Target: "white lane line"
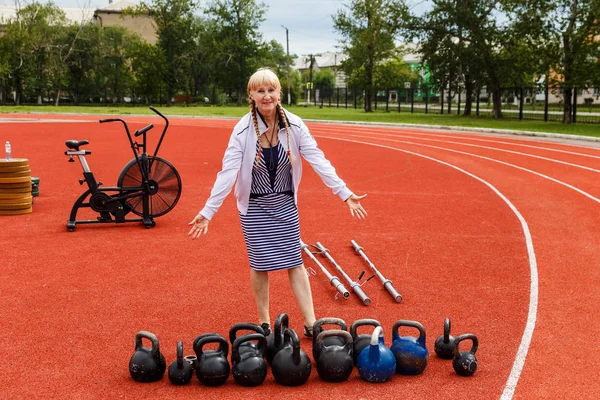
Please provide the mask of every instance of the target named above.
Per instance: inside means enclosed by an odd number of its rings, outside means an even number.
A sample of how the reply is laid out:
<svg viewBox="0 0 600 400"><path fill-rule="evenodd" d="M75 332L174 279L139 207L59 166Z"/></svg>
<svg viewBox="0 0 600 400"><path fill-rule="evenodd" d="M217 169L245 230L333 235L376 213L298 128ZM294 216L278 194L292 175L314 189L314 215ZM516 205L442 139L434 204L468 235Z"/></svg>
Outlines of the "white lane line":
<svg viewBox="0 0 600 400"><path fill-rule="evenodd" d="M600 159L600 156L558 149L540 146L528 145L520 142L511 142L496 140L466 137L462 136L458 136L438 134L422 133L419 132L415 135L424 136L442 137L449 138L476 141L510 145L515 146L524 147L542 150L546 151L563 153L573 155L592 158ZM581 146L569 145L570 146L578 147L592 150L596 150L591 147L585 147Z"/></svg>
<svg viewBox="0 0 600 400"><path fill-rule="evenodd" d="M11 123L9 124L18 123L27 123L25 124L34 123L90 123L97 123L97 120L76 120L54 119L0 119L0 123Z"/></svg>
<svg viewBox="0 0 600 400"><path fill-rule="evenodd" d="M474 135L492 138L498 137L498 135L494 136L486 135L485 133L477 132L471 134L467 132L455 130L456 134L452 135L443 135L437 130L431 128L421 127L415 127L413 130L405 127L393 127L387 126L385 127L373 125L357 125L339 124L339 126L347 127L351 126L353 131L362 131L370 133L377 131L394 132L405 134L424 135L448 137L459 139L478 141L485 141L501 143L518 146L537 148L545 150L553 151L595 158L600 158L600 156L596 156L588 154L537 146L526 145L525 143L549 143L546 141L535 139L535 136L531 136L532 139L528 140L514 137L513 142L499 141L488 139L475 138L469 135ZM594 151L599 151L599 148L568 143L556 142L548 142L558 146L571 147L579 149L584 149ZM330 125L321 124L316 128L330 128ZM541 136L546 139L553 138L548 136ZM334 133L339 133L339 130L331 131ZM564 137L557 137L557 139L564 139Z"/></svg>
<svg viewBox="0 0 600 400"><path fill-rule="evenodd" d="M447 166L455 169L479 181L490 188L494 192L506 203L516 216L520 222L525 238L530 267L530 294L527 321L515 359L508 379L503 391L501 398L503 400L510 400L513 396L526 360L536 322L538 302L538 272L536 258L532 238L527 223L524 218L515 206L496 188L491 184L483 179L456 166L440 160L421 154L402 149L384 145L354 140L324 136L317 136L328 139L343 141L373 146L402 152L427 159Z"/></svg>
<svg viewBox="0 0 600 400"><path fill-rule="evenodd" d="M595 202L600 203L600 199L578 188L567 183L543 174L535 171L499 160L475 154L447 148L437 146L414 142L380 138L376 138L369 136L355 135L346 133L345 135L355 138L378 140L376 139L399 143L408 144L432 148L446 151L470 156L479 158L494 162L515 168L541 177L566 187L581 194ZM335 139L335 138L328 136L318 136L325 138ZM314 137L319 135L313 133Z"/></svg>
<svg viewBox="0 0 600 400"><path fill-rule="evenodd" d="M466 146L475 147L516 154L545 160L585 169L595 172L600 172L599 170L588 167L559 160L548 158L541 156L504 149L497 148L466 143L443 140L439 139L425 138L420 136L447 137L453 137L446 135L439 135L417 134L413 135L406 133L388 134L377 132L370 132L373 134L386 137L407 138L430 141L435 141ZM539 149L562 152L574 155L595 158L600 158L600 156L596 156L585 154L539 147L533 146L526 146ZM506 142L498 142L485 140L489 142L511 144ZM466 138L460 138L458 139L471 140ZM523 146L519 144L513 144L517 146ZM475 140L482 140L480 139L472 139Z"/></svg>
<svg viewBox="0 0 600 400"><path fill-rule="evenodd" d="M430 141L453 144L464 146L473 147L503 152L529 157L535 158L570 166L587 170L594 172L600 173L600 170L578 164L575 164L563 161L536 155L509 150L486 146L451 141L438 139L425 138L419 137L417 138L408 136L398 135L381 135L387 137L389 136L399 138L406 138L419 140ZM379 138L379 139L388 140L385 138L377 137L373 137L374 139Z"/></svg>

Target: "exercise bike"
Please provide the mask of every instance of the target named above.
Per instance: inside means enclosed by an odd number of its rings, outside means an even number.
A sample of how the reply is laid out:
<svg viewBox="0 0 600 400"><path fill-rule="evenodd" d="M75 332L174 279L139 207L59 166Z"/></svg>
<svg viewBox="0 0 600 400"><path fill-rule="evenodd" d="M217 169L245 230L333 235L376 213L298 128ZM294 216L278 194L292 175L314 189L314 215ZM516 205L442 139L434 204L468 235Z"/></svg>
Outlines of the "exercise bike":
<svg viewBox="0 0 600 400"><path fill-rule="evenodd" d="M150 106L151 110L164 119L166 124L152 156L147 154L146 132L154 128L153 123L131 134L126 122L119 118L101 119L99 123L120 122L124 125L134 156L125 166L120 173L116 186L106 187L102 186L102 182L97 182L87 163L85 156L91 154L91 150L79 149L83 146L90 143L86 140L66 140L67 149L64 154L69 156L69 162L74 162L73 156L77 156L83 169L84 178L79 180L80 185L87 183L88 188L74 203L67 225L68 231L72 232L78 224L141 222L147 229L155 226L154 218L164 215L173 209L180 198L182 187L180 175L171 163L157 155L165 134L169 125L168 119L155 108ZM90 208L100 215L94 220L77 220L76 215L80 208ZM141 218L126 218L128 213L132 213ZM134 140L140 135L143 139L141 144Z"/></svg>

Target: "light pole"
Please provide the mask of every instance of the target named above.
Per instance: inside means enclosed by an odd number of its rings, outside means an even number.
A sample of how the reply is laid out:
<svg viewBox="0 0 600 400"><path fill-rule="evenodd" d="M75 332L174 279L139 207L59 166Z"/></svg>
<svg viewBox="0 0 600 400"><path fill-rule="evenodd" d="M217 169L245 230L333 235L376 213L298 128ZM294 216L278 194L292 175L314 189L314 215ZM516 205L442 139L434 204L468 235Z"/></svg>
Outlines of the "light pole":
<svg viewBox="0 0 600 400"><path fill-rule="evenodd" d="M287 59L287 69L286 73L287 85L287 93L288 105L291 105L291 91L290 74L290 70L289 49L289 33L288 28L284 27L286 26L281 25L286 31L286 38L287 56L286 61Z"/></svg>

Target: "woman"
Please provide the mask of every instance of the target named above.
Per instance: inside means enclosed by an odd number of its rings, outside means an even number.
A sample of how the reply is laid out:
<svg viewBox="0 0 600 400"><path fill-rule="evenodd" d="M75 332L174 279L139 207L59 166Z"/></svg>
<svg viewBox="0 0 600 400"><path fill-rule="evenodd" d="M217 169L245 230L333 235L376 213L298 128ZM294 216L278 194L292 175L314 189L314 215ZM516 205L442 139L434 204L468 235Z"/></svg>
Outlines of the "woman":
<svg viewBox="0 0 600 400"><path fill-rule="evenodd" d="M346 186L324 155L300 118L280 106L281 86L278 78L270 69L262 68L252 75L248 83L248 90L251 110L234 128L224 155L222 169L218 174L209 198L204 207L190 223L189 234L194 240L207 233L210 221L236 182L235 195L250 263L250 280L259 315L259 324L270 333L269 296L269 271L287 269L290 282L304 319L305 336L311 337L315 316L309 280L303 266L297 205L297 194L302 172L301 155L306 159L328 187L349 205L351 215L362 220L368 215L359 201L367 195L356 196Z"/></svg>

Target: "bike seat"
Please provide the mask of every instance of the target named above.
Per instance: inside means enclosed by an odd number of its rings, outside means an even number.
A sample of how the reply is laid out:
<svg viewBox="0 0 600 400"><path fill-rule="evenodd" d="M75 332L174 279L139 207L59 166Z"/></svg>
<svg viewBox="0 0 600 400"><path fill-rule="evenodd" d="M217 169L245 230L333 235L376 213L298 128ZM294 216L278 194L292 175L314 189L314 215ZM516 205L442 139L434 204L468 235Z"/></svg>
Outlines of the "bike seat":
<svg viewBox="0 0 600 400"><path fill-rule="evenodd" d="M70 140L66 141L66 146L70 149L72 149L76 151L79 151L79 147L83 145L89 144L89 141L85 140L78 141L76 140Z"/></svg>

